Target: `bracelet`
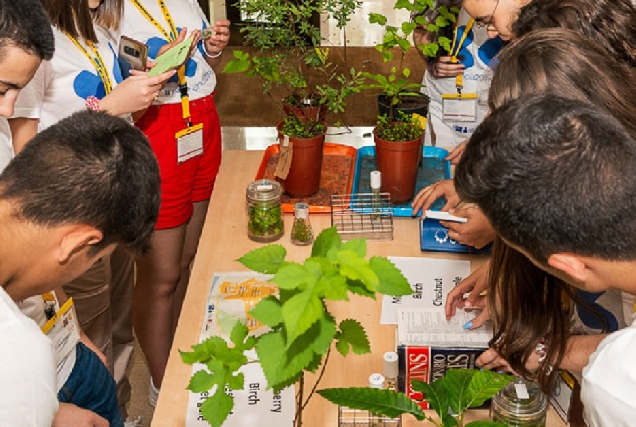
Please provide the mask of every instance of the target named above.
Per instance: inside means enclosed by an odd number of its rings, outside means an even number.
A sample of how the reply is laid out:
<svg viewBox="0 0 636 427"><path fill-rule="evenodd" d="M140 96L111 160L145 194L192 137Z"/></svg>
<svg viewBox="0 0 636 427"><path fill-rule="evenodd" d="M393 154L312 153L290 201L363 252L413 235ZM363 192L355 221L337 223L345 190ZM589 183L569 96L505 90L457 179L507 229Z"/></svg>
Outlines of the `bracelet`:
<svg viewBox="0 0 636 427"><path fill-rule="evenodd" d="M99 99L95 96L90 95L86 98L85 103L85 107L90 110L95 111L100 111Z"/></svg>
<svg viewBox="0 0 636 427"><path fill-rule="evenodd" d="M203 49L202 49L205 55L206 56L211 59L214 59L220 57L223 52L222 50L213 55L210 55L207 50L206 48L205 41L202 45Z"/></svg>

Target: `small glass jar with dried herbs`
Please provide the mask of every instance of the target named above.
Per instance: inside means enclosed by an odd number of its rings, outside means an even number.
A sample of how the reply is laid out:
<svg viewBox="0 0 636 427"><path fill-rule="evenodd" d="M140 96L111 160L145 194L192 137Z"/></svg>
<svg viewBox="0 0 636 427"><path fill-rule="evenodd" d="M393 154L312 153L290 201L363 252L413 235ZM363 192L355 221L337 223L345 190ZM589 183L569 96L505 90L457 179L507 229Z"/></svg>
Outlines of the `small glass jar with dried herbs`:
<svg viewBox="0 0 636 427"><path fill-rule="evenodd" d="M302 246L312 244L314 237L312 228L308 217L309 213L309 207L307 203L299 202L295 204L294 211L295 217L291 233L291 242L296 245Z"/></svg>

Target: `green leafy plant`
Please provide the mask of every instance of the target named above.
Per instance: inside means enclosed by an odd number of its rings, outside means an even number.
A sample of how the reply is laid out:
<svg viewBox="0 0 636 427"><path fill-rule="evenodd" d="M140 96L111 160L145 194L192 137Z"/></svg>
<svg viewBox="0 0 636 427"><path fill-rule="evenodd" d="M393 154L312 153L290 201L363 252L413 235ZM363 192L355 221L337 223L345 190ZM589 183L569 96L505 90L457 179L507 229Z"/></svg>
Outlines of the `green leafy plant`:
<svg viewBox="0 0 636 427"><path fill-rule="evenodd" d="M419 82L413 82L409 80L411 73L410 69L404 66L405 55L411 47L411 40L413 33L418 27L423 28L431 34L437 34L439 30L455 22L459 8L455 7L440 6L436 8L434 0L396 0L393 10L407 10L414 18L410 21L402 23L398 26L390 25L386 16L379 13L369 13L369 23L380 25L385 31L382 42L376 45L376 49L380 52L385 63L395 60L397 51L398 65L393 67L388 75L381 74L363 73L363 76L372 82L364 84L363 88L382 92L386 96L391 111L409 97L419 96L419 90L424 86ZM416 46L429 56L436 56L440 47L450 51L451 40L446 37L441 36L426 44L420 44ZM426 17L433 14L430 12L435 12L435 18L431 21Z"/></svg>
<svg viewBox="0 0 636 427"><path fill-rule="evenodd" d="M314 15L334 19L337 27L343 31L352 14L361 6L361 0L315 0L309 1L281 0L242 0L236 4L243 14L249 17L246 24L241 30L244 36L244 45L256 48L252 54L246 51L234 50L233 59L228 62L223 71L227 73L245 73L249 77L257 77L262 81L263 92L271 96L274 90L280 90L285 103L294 108L301 117L317 121L323 121L324 117L317 117L312 111L316 108L320 111L328 110L336 114L344 111L347 97L358 92L364 80L361 74L352 68L339 66L330 60L330 48L321 46L322 38L319 29L310 22ZM280 99L275 98L276 105L280 105Z"/></svg>
<svg viewBox="0 0 636 427"><path fill-rule="evenodd" d="M421 137L424 131L421 120L416 115L408 114L398 110L396 112L396 117L392 117L385 115L379 116L378 119L375 130L375 135L380 138L389 141L397 142L410 141Z"/></svg>
<svg viewBox="0 0 636 427"><path fill-rule="evenodd" d="M283 229L284 225L281 206L279 205L272 206L269 202L255 202L248 210L248 231L252 236L259 237L266 237L280 234Z"/></svg>
<svg viewBox="0 0 636 427"><path fill-rule="evenodd" d="M350 353L361 354L370 353L370 345L365 330L356 319L336 319L327 308L327 301L348 300L350 292L374 299L376 294L405 295L412 293L411 287L400 271L387 258L375 256L366 260L366 243L363 238L343 242L334 227L322 231L314 241L311 254L302 264L285 260L287 250L281 245L268 245L249 252L239 259L243 265L257 272L274 275L271 281L279 286L279 295L262 299L250 313L252 317L270 328L268 332L257 337L249 336L244 325L238 324L233 328L229 344L216 336L192 347L192 351L181 353L182 360L187 364L202 363L206 367L193 375L188 388L196 393L211 390L200 411L211 426L219 427L227 417L233 406L233 400L224 391L244 388L244 376L239 372L240 366L257 361L247 359L245 352L254 349L264 372L269 387L276 392L297 383L295 426L301 427L303 409L314 393L315 387L308 393L304 390L304 372L317 372L320 368L319 381L327 364L332 346L345 357Z"/></svg>
<svg viewBox="0 0 636 427"><path fill-rule="evenodd" d="M337 388L318 390L319 394L333 403L355 409L359 409L393 418L403 414L412 414L418 421L427 420L439 427L464 427L464 414L467 409L480 406L513 380L512 376L485 370L467 369L449 369L445 375L437 379L430 384L416 380L412 380L411 385L412 389L422 393L428 402L435 410L438 417L428 416L416 402L403 393L390 390L367 388ZM488 421L475 421L465 424L466 427L507 426L503 423Z"/></svg>
<svg viewBox="0 0 636 427"><path fill-rule="evenodd" d="M310 138L314 136L322 134L326 132L326 125L322 122L314 119L299 117L296 115L292 114L290 115L286 115L283 120L283 125L281 129L282 133L291 137L302 138Z"/></svg>

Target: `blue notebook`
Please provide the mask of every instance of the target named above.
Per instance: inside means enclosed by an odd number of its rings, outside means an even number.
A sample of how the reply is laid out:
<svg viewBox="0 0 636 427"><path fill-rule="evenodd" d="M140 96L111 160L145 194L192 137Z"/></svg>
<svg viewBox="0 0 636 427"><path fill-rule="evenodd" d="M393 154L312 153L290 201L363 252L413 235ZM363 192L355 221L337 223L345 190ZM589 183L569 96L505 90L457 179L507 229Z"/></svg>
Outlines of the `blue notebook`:
<svg viewBox="0 0 636 427"><path fill-rule="evenodd" d="M481 249L477 249L471 246L461 244L448 237L448 229L442 226L438 220L429 218L420 219L420 235L421 251L428 251L462 253L490 254L491 248L490 244Z"/></svg>

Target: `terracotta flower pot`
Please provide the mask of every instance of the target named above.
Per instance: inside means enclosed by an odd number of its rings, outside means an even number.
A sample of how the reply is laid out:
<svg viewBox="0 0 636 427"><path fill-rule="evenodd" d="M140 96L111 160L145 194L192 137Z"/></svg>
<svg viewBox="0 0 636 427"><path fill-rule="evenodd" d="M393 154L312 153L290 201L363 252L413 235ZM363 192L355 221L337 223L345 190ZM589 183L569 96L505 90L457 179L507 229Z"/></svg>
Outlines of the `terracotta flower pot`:
<svg viewBox="0 0 636 427"><path fill-rule="evenodd" d="M389 192L393 203L397 204L405 202L409 200L413 197L415 190L418 169L422 155L422 151L423 137L411 141L401 142L388 141L377 137L374 131L374 136L376 152L376 167L381 172L382 182L381 190L384 192Z"/></svg>
<svg viewBox="0 0 636 427"><path fill-rule="evenodd" d="M297 138L289 137L293 147L293 152L291 164L288 176L284 181L284 188L286 193L293 197L306 197L314 194L319 191L320 185L321 174L323 155L323 148L326 135L322 134L312 138Z"/></svg>

